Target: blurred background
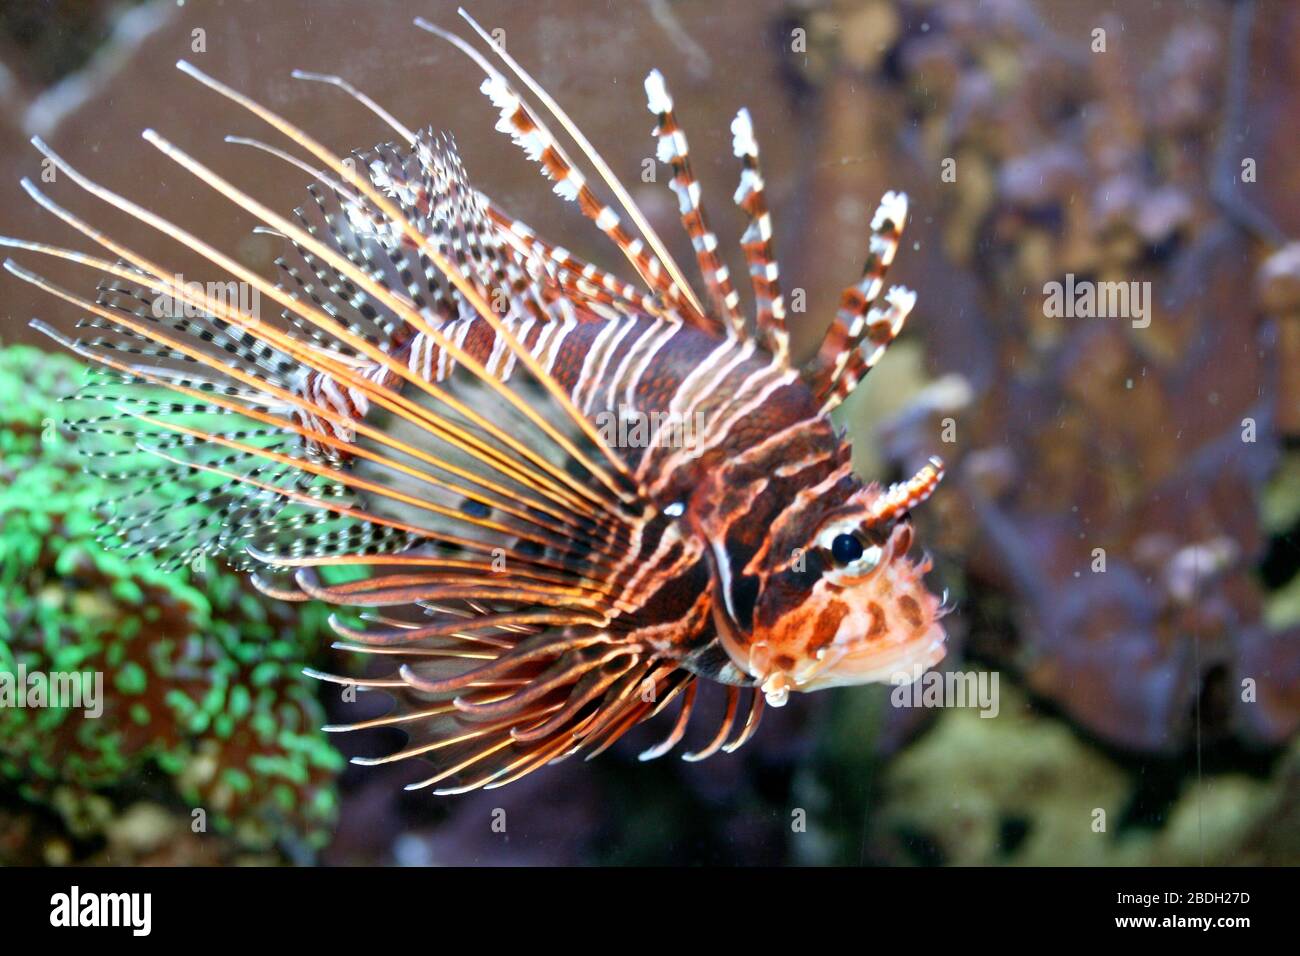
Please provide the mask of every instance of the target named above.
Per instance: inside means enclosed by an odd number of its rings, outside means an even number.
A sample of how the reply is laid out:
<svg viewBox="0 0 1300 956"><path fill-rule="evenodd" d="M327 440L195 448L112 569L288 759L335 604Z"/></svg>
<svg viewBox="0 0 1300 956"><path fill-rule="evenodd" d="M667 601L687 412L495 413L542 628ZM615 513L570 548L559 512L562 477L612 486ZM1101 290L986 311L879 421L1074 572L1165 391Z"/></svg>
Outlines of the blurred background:
<svg viewBox="0 0 1300 956"><path fill-rule="evenodd" d="M346 756L381 753L388 739L329 739L316 728L345 711L336 689L303 678L302 666L350 667L332 658L321 608L270 604L226 570L210 566L168 575L95 546L101 491L57 430L57 399L80 381L80 367L26 327L34 315L69 330L77 316L5 273L0 282L0 668L104 670L105 716L0 709L0 864L1093 864L1300 863L1300 244L1300 165L1294 161L1300 101L1300 8L1284 0L1090 3L1039 0L650 0L516 3L481 0L470 7L585 129L682 260L691 259L665 176L645 184L639 174L654 148L640 81L656 65L667 75L725 249L739 237L729 123L739 105L750 107L761 146L785 284L805 290L807 311L795 316L799 348L813 348L863 261L871 214L885 189L907 190L913 213L891 278L920 292L908 330L840 413L865 475L887 479L939 440L951 477L916 520L954 603L946 668L998 674L1000 710L894 708L888 687L838 689L791 701L741 752L697 764L635 761L663 727L642 728L592 763L563 763L501 791L441 799L400 789L420 767L349 768ZM341 152L385 140L387 128L336 90L289 78L291 68L341 74L408 124L454 131L472 178L505 207L584 257L617 268L605 243L502 136L464 56L410 25L415 14L456 27L454 3L321 0L131 3L0 1L0 233L85 246L24 196L17 179L44 171L27 139L40 134L75 166L268 273L278 248L243 215L137 137L152 126L280 212L306 198L299 171L221 140L225 133L267 136L257 122L173 69L181 56L296 121ZM1048 316L1043 284L1065 279L1151 283L1150 322ZM125 242L199 277L202 261L55 180L45 188ZM51 277L87 290L88 276L49 267Z"/></svg>

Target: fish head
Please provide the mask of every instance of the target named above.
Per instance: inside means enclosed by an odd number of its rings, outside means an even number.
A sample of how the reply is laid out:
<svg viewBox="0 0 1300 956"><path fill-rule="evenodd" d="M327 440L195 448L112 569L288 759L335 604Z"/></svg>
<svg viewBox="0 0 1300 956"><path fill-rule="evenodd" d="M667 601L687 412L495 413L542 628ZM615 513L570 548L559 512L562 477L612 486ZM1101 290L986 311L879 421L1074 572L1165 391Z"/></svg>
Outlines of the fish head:
<svg viewBox="0 0 1300 956"><path fill-rule="evenodd" d="M733 664L751 678L775 707L784 703L791 691L812 691L835 686L910 680L939 662L945 654L945 633L939 621L945 612L942 601L927 588L923 579L932 566L929 557L912 558L913 529L908 511L930 495L942 476L942 463L933 458L910 480L885 488L873 483L837 497L815 488L796 495L771 525L765 546L739 572L753 594L752 613L734 614L735 598L714 603L715 626Z"/></svg>

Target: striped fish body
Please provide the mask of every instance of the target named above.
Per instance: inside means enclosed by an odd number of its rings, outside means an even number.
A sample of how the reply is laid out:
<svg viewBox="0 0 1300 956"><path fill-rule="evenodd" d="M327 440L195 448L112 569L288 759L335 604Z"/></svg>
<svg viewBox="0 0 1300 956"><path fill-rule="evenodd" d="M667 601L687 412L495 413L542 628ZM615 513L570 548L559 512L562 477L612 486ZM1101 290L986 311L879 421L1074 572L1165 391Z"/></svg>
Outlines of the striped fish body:
<svg viewBox="0 0 1300 956"><path fill-rule="evenodd" d="M734 667L720 644L711 609L715 594L710 569L717 562L743 566L760 549L765 531L801 488L819 485L834 473L843 472L850 452L804 382L760 348L679 323L639 314L612 321L578 309L568 322L504 321L505 326L594 423L616 441L656 514L611 584L627 596L628 609L621 616L628 639L649 644L695 674L728 684L751 685L753 677ZM508 382L519 366L487 321L473 317L450 322L439 331L493 374ZM398 354L420 375L440 382L453 379L457 363L421 334ZM754 580L727 572L723 579L734 582L728 599L748 628L753 614ZM861 484L846 475L839 497L862 491ZM718 552L707 547L710 535L725 529Z"/></svg>
<svg viewBox="0 0 1300 956"><path fill-rule="evenodd" d="M572 753L599 754L635 725L680 704L665 740L641 756L661 756L683 740L701 679L725 685L726 705L719 730L687 760L738 748L754 733L765 704L781 705L792 691L918 676L943 655L942 606L922 583L930 562L912 560L910 510L931 495L942 473L936 458L890 488L859 480L830 414L899 333L916 297L882 285L908 211L905 196L887 193L874 218L863 277L846 291L822 346L808 363L793 362L752 123L743 109L731 126L743 177L736 198L748 222L741 239L756 309L747 321L705 215L685 139L660 73L645 84L658 140L704 282L699 295L599 156L545 90L470 20L483 42L568 132L632 220L603 203L538 113L476 47L423 21L482 66L499 125L624 256L638 280L621 279L544 240L472 187L450 138L409 129L339 77L296 74L343 89L394 127L398 139L345 161L274 113L186 64L181 70L268 122L312 161L258 141L237 138L311 174L310 201L292 216L276 214L152 131L145 138L286 241L274 284L175 225L103 188L35 141L68 181L194 249L281 314L278 319L178 277L163 265L116 242L25 182L33 198L111 254L106 258L15 238L0 243L106 272L94 301L65 290L10 260L7 268L78 308L92 336L74 339L40 327L103 370L78 396L94 410L72 422L94 470L121 483L108 523L119 545L175 563L214 554L255 572L254 582L274 598L331 602L342 646L372 660L366 676L316 675L393 696L392 713L330 730L397 727L410 738L400 751L361 764L422 757L435 769L414 786L449 792L501 786Z"/></svg>

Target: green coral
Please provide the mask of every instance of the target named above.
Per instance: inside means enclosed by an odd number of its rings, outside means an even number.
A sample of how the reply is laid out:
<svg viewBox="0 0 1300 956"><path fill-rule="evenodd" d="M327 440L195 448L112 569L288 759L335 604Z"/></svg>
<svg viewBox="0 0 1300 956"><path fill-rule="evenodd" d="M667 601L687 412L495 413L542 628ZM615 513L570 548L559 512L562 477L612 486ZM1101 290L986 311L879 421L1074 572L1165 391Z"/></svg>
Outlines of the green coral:
<svg viewBox="0 0 1300 956"><path fill-rule="evenodd" d="M104 480L82 472L79 457L57 430L58 397L74 392L83 374L77 362L21 346L0 352L0 673L88 672L102 674L103 714L97 719L71 708L0 706L0 776L10 778L23 797L57 809L70 787L85 794L131 785L159 767L187 806L203 809L213 830L232 833L246 846L264 846L292 834L316 847L326 840L336 817L335 779L343 761L319 730L323 711L301 669L314 656L327 630L323 607L265 601L238 576L215 566L164 573L148 559L126 559L95 542L103 527L99 509L107 494Z"/></svg>
<svg viewBox="0 0 1300 956"><path fill-rule="evenodd" d="M1125 824L1125 816L1138 798L1138 780L1106 752L1079 737L1065 723L1037 712L1018 688L1002 684L999 715L984 719L977 710L955 708L942 711L925 734L888 765L870 822L873 845L883 848L883 863L943 862L955 865L1223 865L1251 861L1261 841L1274 845L1272 860L1285 860L1295 847L1277 845L1275 824L1294 802L1295 761L1284 765L1273 780L1255 779L1239 773L1217 773L1178 784L1158 827Z"/></svg>

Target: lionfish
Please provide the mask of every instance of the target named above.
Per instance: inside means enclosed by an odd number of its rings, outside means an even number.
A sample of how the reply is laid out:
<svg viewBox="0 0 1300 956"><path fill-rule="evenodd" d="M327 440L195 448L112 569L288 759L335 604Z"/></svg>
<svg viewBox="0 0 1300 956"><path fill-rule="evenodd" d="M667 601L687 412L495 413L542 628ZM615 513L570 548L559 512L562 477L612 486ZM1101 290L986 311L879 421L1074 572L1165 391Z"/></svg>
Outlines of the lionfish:
<svg viewBox="0 0 1300 956"><path fill-rule="evenodd" d="M700 296L599 153L546 91L463 10L495 61L457 35L416 20L473 59L504 131L625 258L637 281L620 278L546 240L471 185L451 137L409 128L341 77L295 71L294 77L336 86L394 130L394 140L343 159L282 117L182 60L178 69L268 124L311 159L245 136L225 138L291 163L310 177L309 200L289 218L269 209L152 129L143 138L284 240L274 283L189 232L86 177L38 138L31 141L62 178L204 257L227 277L203 286L112 238L23 180L35 202L107 251L107 258L17 238L0 242L102 272L93 302L9 260L6 269L78 308L93 337L70 339L36 319L32 324L97 367L75 398L92 411L65 424L80 439L90 470L111 480L117 495L106 504L108 535L129 553L154 555L170 566L218 556L251 573L258 588L280 600L329 602L341 647L387 664L384 676L311 675L394 698L389 714L328 730L392 727L407 732L403 748L365 765L421 756L435 772L409 787L452 793L501 786L579 751L591 757L678 700L672 729L640 758L660 757L684 739L702 679L726 688L721 727L688 761L739 748L754 734L765 705L781 706L790 693L916 675L943 657L942 603L922 585L931 561L911 559L911 509L932 494L943 472L938 458L887 489L854 476L848 443L829 417L901 331L916 296L900 286L881 293L909 208L904 194L887 192L874 216L863 276L845 291L821 346L808 362L794 363L753 123L743 108L731 123L754 317L748 322L708 221L664 76L653 70L644 82L658 146L703 278ZM603 201L547 123L561 126L628 216ZM651 421L640 441L619 444L595 423L608 414ZM657 440L673 420L702 423L690 442ZM238 287L274 304L278 321L222 291Z"/></svg>

